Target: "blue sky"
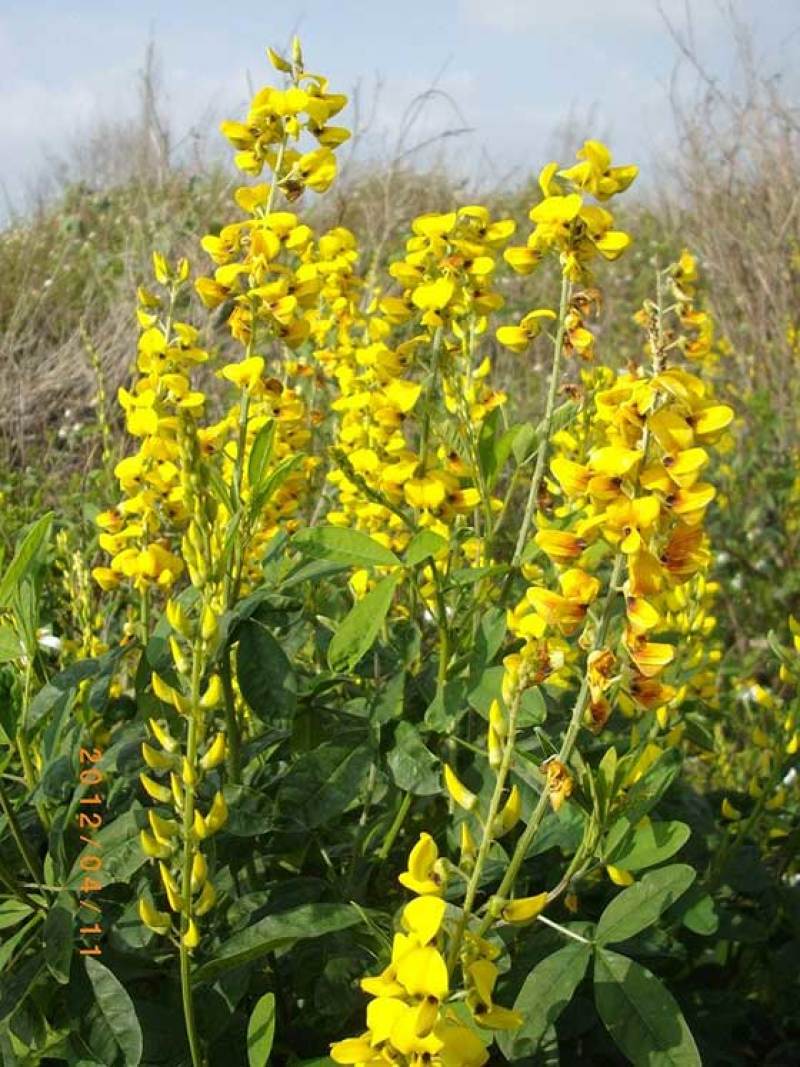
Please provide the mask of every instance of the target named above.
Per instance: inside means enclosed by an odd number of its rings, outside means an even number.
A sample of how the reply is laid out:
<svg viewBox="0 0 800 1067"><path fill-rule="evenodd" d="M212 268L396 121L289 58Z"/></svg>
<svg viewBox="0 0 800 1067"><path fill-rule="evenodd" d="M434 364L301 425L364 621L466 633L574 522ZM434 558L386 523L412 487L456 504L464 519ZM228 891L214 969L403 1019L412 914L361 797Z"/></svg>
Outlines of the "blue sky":
<svg viewBox="0 0 800 1067"><path fill-rule="evenodd" d="M62 154L99 119L130 116L136 109L136 79L149 37L155 37L163 70L166 109L178 140L196 126L215 144L214 125L221 117L237 117L248 95L248 85L257 86L270 79L263 46L284 44L299 29L309 68L329 75L335 88L348 92L359 82L364 111L370 111L378 80L382 85L364 152L388 151L409 101L435 83L443 94L424 112L409 144L448 127L467 125L475 132L447 144L457 164L490 180L538 169L553 147L553 131L571 114L594 117L594 130L608 139L619 162L643 162L649 173L669 148L670 116L667 95L678 56L654 0L372 0L244 0L226 5L208 0L137 0L124 6L103 0L0 0L0 189L19 206L30 183L46 169L45 158ZM737 0L736 10L754 30L756 42L769 67L797 79L800 7L796 0ZM731 37L722 14L723 0L689 0L697 46L714 75L728 80L732 69ZM684 26L685 0L661 0L662 9ZM687 84L691 77L684 63L681 78Z"/></svg>

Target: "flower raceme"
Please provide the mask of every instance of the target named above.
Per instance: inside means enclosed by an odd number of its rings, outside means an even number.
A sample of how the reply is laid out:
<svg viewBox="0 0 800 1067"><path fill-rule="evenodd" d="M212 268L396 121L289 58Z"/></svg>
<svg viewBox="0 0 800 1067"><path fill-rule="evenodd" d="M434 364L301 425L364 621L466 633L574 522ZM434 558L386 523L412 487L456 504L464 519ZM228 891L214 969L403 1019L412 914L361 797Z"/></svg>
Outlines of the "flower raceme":
<svg viewBox="0 0 800 1067"><path fill-rule="evenodd" d="M330 1058L340 1064L431 1064L445 1067L482 1067L490 1057L481 1033L516 1028L523 1022L518 1014L495 1003L493 995L499 971L494 961L500 952L493 944L473 937L463 970L464 996L474 1024L468 1027L454 1009L457 1001L446 959L447 942L453 937L454 923L442 894L441 878L433 877L440 862L435 841L423 833L409 855L408 870L399 877L402 884L419 895L401 910L400 931L394 934L390 962L378 976L361 979L361 987L372 999L366 1009L367 1028L360 1036L333 1043ZM526 919L534 917L531 907L524 909Z"/></svg>

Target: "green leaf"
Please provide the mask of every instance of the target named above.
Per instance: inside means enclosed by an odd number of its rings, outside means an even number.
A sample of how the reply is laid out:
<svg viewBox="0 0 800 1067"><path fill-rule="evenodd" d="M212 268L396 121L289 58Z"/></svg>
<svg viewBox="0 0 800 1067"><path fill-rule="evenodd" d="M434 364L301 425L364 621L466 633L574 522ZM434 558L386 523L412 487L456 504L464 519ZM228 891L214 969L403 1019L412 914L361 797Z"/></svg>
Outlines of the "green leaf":
<svg viewBox="0 0 800 1067"><path fill-rule="evenodd" d="M612 900L601 915L596 932L596 943L603 944L625 941L657 921L662 912L683 894L695 879L696 871L686 864L675 864L646 874L640 881L625 889Z"/></svg>
<svg viewBox="0 0 800 1067"><path fill-rule="evenodd" d="M0 607L5 608L9 607L14 595L22 581L33 567L40 549L49 536L53 518L53 512L48 512L39 519L30 529L17 550L0 582Z"/></svg>
<svg viewBox="0 0 800 1067"><path fill-rule="evenodd" d="M393 552L361 531L333 526L319 526L298 531L292 539L292 544L301 550L304 554L318 558L361 567L386 566L401 566L401 561Z"/></svg>
<svg viewBox="0 0 800 1067"><path fill-rule="evenodd" d="M0 978L0 1023L4 1022L20 1005L38 978L45 965L41 953L35 953L10 973L4 960L2 974Z"/></svg>
<svg viewBox="0 0 800 1067"><path fill-rule="evenodd" d="M623 818L614 823L607 836L604 857L604 862L629 871L636 871L662 863L673 855L684 845L691 835L691 831L688 825L680 821L666 822L644 822L633 828L627 818Z"/></svg>
<svg viewBox="0 0 800 1067"><path fill-rule="evenodd" d="M0 931L17 925L33 912L33 908L28 904L23 901L19 901L12 898L0 902Z"/></svg>
<svg viewBox="0 0 800 1067"><path fill-rule="evenodd" d="M682 757L677 748L669 748L655 761L642 778L637 781L630 789L627 796L624 814L631 824L635 825L657 804L681 769Z"/></svg>
<svg viewBox="0 0 800 1067"><path fill-rule="evenodd" d="M372 646L377 638L393 600L395 590L403 575L396 573L385 578L360 600L353 607L339 625L328 647L328 663L331 669L338 672L350 672Z"/></svg>
<svg viewBox="0 0 800 1067"><path fill-rule="evenodd" d="M247 1043L249 1067L267 1067L273 1044L275 1029L275 995L270 992L263 995L259 1000L250 1017L247 1034Z"/></svg>
<svg viewBox="0 0 800 1067"><path fill-rule="evenodd" d="M387 761L396 785L404 791L419 795L432 795L440 792L442 788L440 763L423 743L415 726L406 721L401 721L397 726L395 733L395 747L388 753Z"/></svg>
<svg viewBox="0 0 800 1067"><path fill-rule="evenodd" d="M478 445L478 456L481 469L487 488L491 490L494 486L512 450L517 431L513 429L500 435L500 430L502 426L500 408L495 408L484 421L480 429Z"/></svg>
<svg viewBox="0 0 800 1067"><path fill-rule="evenodd" d="M123 1056L125 1067L138 1067L141 1061L143 1050L143 1043L141 1027L131 999L118 979L108 968L92 957L86 957L86 970L93 989L95 998L103 1017L111 1032Z"/></svg>
<svg viewBox="0 0 800 1067"><path fill-rule="evenodd" d="M294 453L280 462L265 479L253 496L250 509L251 516L257 515L265 505L284 483L293 471L305 458L305 453Z"/></svg>
<svg viewBox="0 0 800 1067"><path fill-rule="evenodd" d="M19 659L24 653L20 640L15 631L9 626L4 625L0 627L0 663L7 663Z"/></svg>
<svg viewBox="0 0 800 1067"><path fill-rule="evenodd" d="M237 657L237 677L242 694L249 707L261 721L268 721L276 716L293 716L297 703L297 678L289 660L280 644L263 622L256 618L251 618L238 627L239 642Z"/></svg>
<svg viewBox="0 0 800 1067"><path fill-rule="evenodd" d="M694 1039L677 1003L671 994L654 975L635 961L606 949L599 949L596 955L594 977L595 1002L599 1014L615 1043L636 1067L700 1067L701 1061Z"/></svg>
<svg viewBox="0 0 800 1067"><path fill-rule="evenodd" d="M277 799L278 810L284 817L309 829L318 827L339 817L359 797L366 774L373 759L368 746L327 742L298 758L279 787Z"/></svg>
<svg viewBox="0 0 800 1067"><path fill-rule="evenodd" d="M86 873L80 863L82 857L102 855L103 863L101 880L105 886L120 882L128 882L133 874L143 866L146 859L139 842L139 833L147 824L146 812L140 805L127 811L102 827L94 836L93 845L86 845L75 861L65 887L74 891Z"/></svg>
<svg viewBox="0 0 800 1067"><path fill-rule="evenodd" d="M251 491L257 490L263 479L272 454L276 425L274 420L269 420L257 433L251 447L248 463L248 481Z"/></svg>
<svg viewBox="0 0 800 1067"><path fill-rule="evenodd" d="M44 955L47 968L58 983L65 984L69 983L71 964L75 950L74 944L75 926L75 898L70 894L60 894L55 904L50 907L43 929Z"/></svg>
<svg viewBox="0 0 800 1067"><path fill-rule="evenodd" d="M448 547L448 540L431 530L425 529L414 535L407 547L404 554L404 561L407 566L415 566L427 559L432 557Z"/></svg>
<svg viewBox="0 0 800 1067"><path fill-rule="evenodd" d="M697 886L693 888L687 896L678 906L681 921L689 930L701 936L710 936L717 932L720 925L720 921L715 902L711 895L703 892L701 887Z"/></svg>
<svg viewBox="0 0 800 1067"><path fill-rule="evenodd" d="M302 940L316 938L358 925L363 921L358 911L351 904L327 903L315 903L302 906L292 910L266 916L244 930L237 933L222 944L215 958L195 971L195 982L208 981L225 972L251 962L279 949L284 949Z"/></svg>
<svg viewBox="0 0 800 1067"><path fill-rule="evenodd" d="M504 671L503 666L492 666L484 670L474 681L473 687L468 691L467 698L469 704L487 720L493 699L501 700ZM518 727L523 728L541 724L545 721L547 712L543 695L538 687L530 687L522 694L518 716Z"/></svg>
<svg viewBox="0 0 800 1067"><path fill-rule="evenodd" d="M500 1045L505 1057L511 1061L534 1055L541 1044L547 1032L571 1000L585 973L591 953L591 945L572 942L550 955L534 967L526 978L514 1004L514 1009L522 1015L525 1020L520 1028L502 1035Z"/></svg>

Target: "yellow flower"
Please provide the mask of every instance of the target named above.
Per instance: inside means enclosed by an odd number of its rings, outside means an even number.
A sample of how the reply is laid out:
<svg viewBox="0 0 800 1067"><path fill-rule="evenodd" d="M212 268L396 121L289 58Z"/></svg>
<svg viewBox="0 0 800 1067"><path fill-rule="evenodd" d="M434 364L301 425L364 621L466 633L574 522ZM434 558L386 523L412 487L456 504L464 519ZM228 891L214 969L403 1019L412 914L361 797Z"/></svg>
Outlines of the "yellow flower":
<svg viewBox="0 0 800 1067"><path fill-rule="evenodd" d="M435 841L428 833L423 832L409 855L407 870L398 875L400 883L413 892L420 894L441 894L443 889L441 878L435 869L439 854Z"/></svg>
<svg viewBox="0 0 800 1067"><path fill-rule="evenodd" d="M240 388L246 389L251 392L262 377L265 364L264 358L258 356L254 356L236 363L230 363L223 367L218 374Z"/></svg>

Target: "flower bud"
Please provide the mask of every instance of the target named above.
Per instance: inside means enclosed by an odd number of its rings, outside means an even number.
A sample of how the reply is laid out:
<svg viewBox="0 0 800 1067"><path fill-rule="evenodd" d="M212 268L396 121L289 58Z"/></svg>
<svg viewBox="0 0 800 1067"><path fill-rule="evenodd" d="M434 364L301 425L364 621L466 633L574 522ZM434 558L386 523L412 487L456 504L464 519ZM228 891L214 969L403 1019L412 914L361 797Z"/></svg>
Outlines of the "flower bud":
<svg viewBox="0 0 800 1067"><path fill-rule="evenodd" d="M210 770L218 766L224 760L226 747L224 733L220 732L216 737L199 762L204 770Z"/></svg>
<svg viewBox="0 0 800 1067"><path fill-rule="evenodd" d="M140 774L140 782L145 790L151 798L162 803L169 803L171 796L170 789L156 782L144 774Z"/></svg>
<svg viewBox="0 0 800 1067"><path fill-rule="evenodd" d="M145 855L151 858L166 859L171 857L172 853L172 848L167 844L161 843L147 831L142 829L139 836L140 846Z"/></svg>
<svg viewBox="0 0 800 1067"><path fill-rule="evenodd" d="M168 914L155 908L153 904L144 898L140 898L137 907L138 912L141 922L151 930L163 936L169 933L171 922Z"/></svg>
<svg viewBox="0 0 800 1067"><path fill-rule="evenodd" d="M465 810L470 811L474 808L477 801L477 796L467 789L452 770L448 764L444 764L444 778L447 791L454 802Z"/></svg>
<svg viewBox="0 0 800 1067"><path fill-rule="evenodd" d="M544 892L537 895L508 901L501 912L503 919L511 923L526 923L536 918L543 910L548 902L548 893Z"/></svg>
<svg viewBox="0 0 800 1067"><path fill-rule="evenodd" d="M194 912L199 918L212 909L217 899L217 894L210 880L206 880L194 907Z"/></svg>

